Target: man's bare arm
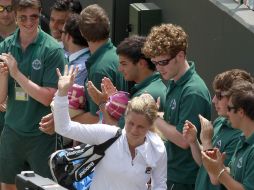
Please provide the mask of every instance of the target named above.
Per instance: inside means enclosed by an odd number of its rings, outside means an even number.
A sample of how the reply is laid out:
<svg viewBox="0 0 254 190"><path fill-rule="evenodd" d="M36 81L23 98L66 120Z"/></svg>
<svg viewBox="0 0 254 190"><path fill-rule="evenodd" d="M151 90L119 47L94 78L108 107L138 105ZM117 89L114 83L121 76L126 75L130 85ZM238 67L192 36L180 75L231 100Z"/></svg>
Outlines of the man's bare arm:
<svg viewBox="0 0 254 190"><path fill-rule="evenodd" d="M182 133L178 132L175 126L169 124L165 121L162 119L158 117L155 121L155 124L159 130L167 139L175 144L180 147L184 149L185 149L189 148L189 144L187 143L183 137Z"/></svg>

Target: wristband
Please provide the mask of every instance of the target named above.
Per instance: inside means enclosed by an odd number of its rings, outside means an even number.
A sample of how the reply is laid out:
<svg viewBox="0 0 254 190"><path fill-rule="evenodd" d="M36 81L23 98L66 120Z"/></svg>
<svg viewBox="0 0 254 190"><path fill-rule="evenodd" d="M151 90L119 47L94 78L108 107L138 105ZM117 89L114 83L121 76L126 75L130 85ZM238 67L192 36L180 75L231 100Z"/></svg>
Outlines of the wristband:
<svg viewBox="0 0 254 190"><path fill-rule="evenodd" d="M222 175L225 170L226 172L226 169L224 167L219 173L217 177L218 182L220 177Z"/></svg>

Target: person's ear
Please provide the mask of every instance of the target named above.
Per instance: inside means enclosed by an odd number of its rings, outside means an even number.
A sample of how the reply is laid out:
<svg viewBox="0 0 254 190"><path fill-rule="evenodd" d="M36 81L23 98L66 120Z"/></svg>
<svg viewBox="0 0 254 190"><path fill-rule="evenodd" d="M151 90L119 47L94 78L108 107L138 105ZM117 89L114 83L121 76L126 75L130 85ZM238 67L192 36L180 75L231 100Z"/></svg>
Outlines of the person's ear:
<svg viewBox="0 0 254 190"><path fill-rule="evenodd" d="M147 63L148 64L146 60L141 58L141 60L140 58L137 64L140 64L138 65L142 68L147 67Z"/></svg>
<svg viewBox="0 0 254 190"><path fill-rule="evenodd" d="M245 115L245 111L241 108L239 108L235 111L239 113L241 117L244 117Z"/></svg>
<svg viewBox="0 0 254 190"><path fill-rule="evenodd" d="M72 42L73 38L72 37L69 33L65 33L66 36L68 41L71 40Z"/></svg>
<svg viewBox="0 0 254 190"><path fill-rule="evenodd" d="M185 55L184 51L181 51L177 53L176 57L183 59L185 59L186 55Z"/></svg>

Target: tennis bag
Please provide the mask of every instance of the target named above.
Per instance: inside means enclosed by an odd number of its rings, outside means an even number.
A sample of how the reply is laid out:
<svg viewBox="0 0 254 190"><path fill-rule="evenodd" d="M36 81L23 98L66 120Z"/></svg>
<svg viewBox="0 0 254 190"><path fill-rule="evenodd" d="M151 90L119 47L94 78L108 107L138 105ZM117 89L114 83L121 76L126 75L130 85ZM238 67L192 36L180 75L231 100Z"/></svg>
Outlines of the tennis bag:
<svg viewBox="0 0 254 190"><path fill-rule="evenodd" d="M118 138L122 132L120 128L114 137L108 140L101 144L97 145L82 144L73 148L69 148L56 151L50 156L49 163L50 169L53 179L61 185L69 189L73 189L73 190L77 189L78 184L76 183L82 180L86 180L87 175L88 176L89 184L91 183L91 179L93 172L94 168L104 156L106 149L112 145Z"/></svg>

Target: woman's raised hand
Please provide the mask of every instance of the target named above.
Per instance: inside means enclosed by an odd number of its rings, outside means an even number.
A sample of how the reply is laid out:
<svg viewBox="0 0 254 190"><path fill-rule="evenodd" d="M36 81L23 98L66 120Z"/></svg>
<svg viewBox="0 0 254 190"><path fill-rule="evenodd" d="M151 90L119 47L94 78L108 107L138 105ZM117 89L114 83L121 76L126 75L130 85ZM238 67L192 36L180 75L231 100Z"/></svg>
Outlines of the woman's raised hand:
<svg viewBox="0 0 254 190"><path fill-rule="evenodd" d="M59 78L58 85L58 95L61 96L67 96L69 88L73 85L75 77L76 77L78 71L78 67L74 68L72 65L68 71L68 65L65 65L64 72L63 76L58 68L57 69L57 74Z"/></svg>

